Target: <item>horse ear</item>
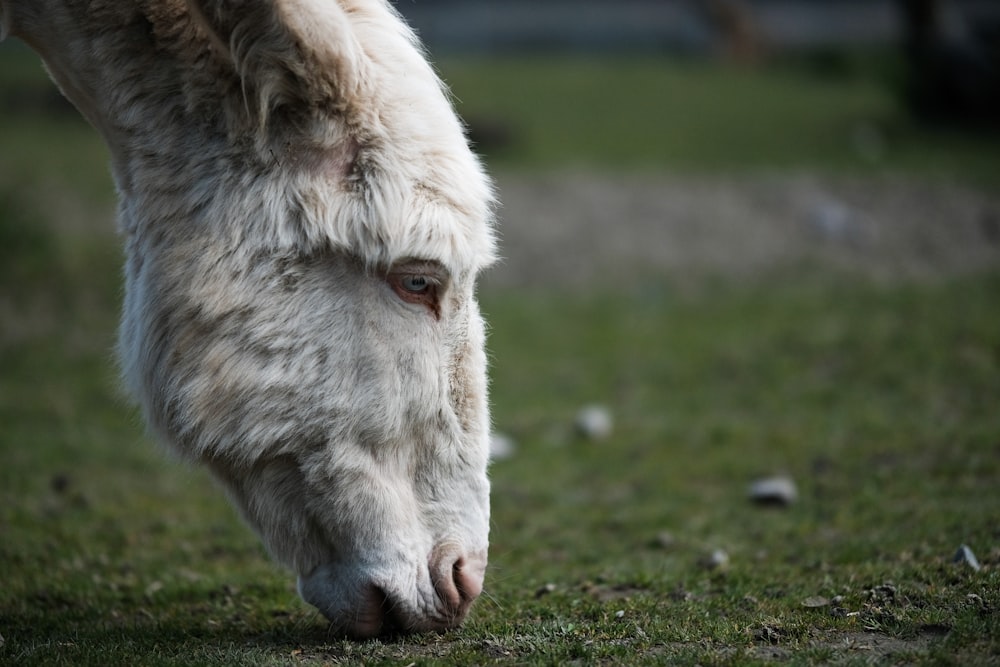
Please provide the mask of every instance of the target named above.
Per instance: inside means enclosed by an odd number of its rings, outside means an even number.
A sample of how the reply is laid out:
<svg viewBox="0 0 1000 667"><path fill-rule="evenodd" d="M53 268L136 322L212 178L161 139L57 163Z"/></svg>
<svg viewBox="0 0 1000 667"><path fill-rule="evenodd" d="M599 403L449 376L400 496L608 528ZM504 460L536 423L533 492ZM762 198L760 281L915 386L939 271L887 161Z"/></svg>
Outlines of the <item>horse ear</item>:
<svg viewBox="0 0 1000 667"><path fill-rule="evenodd" d="M357 106L367 89L369 62L353 32L350 19L340 3L332 0L187 0L192 18L207 35L218 56L233 66L249 99L256 99L262 123L274 109L286 104L305 104L313 108L326 108L338 113Z"/></svg>

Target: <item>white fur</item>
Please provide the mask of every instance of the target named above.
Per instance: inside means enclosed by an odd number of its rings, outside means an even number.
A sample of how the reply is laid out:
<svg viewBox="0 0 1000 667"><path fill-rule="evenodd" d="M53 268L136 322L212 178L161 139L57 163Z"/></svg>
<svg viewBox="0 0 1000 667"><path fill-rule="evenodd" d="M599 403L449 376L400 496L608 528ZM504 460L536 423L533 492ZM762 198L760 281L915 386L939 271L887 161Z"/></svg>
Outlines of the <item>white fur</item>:
<svg viewBox="0 0 1000 667"><path fill-rule="evenodd" d="M371 636L390 624L416 630L449 627L461 621L481 585L489 523L487 466L488 436L483 325L474 296L475 275L495 259L491 185L466 142L459 120L411 32L385 0L102 0L0 0L0 33L21 37L41 54L57 83L107 140L120 199L119 222L126 246L126 291L119 349L125 376L152 427L177 452L208 465L276 558L298 572L301 593L346 634ZM430 304L401 295L392 275L430 265L442 282Z"/></svg>

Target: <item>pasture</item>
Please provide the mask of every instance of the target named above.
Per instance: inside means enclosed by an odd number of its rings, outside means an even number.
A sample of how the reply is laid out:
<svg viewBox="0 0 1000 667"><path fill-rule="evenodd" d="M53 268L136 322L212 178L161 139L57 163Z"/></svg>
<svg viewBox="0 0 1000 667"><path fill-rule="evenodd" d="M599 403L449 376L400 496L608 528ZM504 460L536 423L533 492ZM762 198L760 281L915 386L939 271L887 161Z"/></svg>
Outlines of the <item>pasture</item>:
<svg viewBox="0 0 1000 667"><path fill-rule="evenodd" d="M120 295L120 262L105 155L94 133L52 99L40 67L27 51L5 44L0 60L0 662L11 664L675 664L982 664L1000 662L1000 199L1000 145L993 139L922 129L906 121L887 88L853 60L819 79L795 67L737 71L695 63L566 60L440 63L468 120L499 131L485 146L505 197L505 262L483 281L482 305L489 321L493 423L515 443L515 454L492 464L493 528L486 592L463 629L443 634L349 643L329 636L321 616L298 599L291 575L275 567L206 475L169 459L143 434L141 421L119 389L113 354ZM926 192L942 193L940 224L964 230L959 249L942 260L930 235L863 253L847 242L827 255L807 252L808 234L777 260L740 264L742 235L712 237L722 253L618 267L604 261L623 237L641 246L642 230L583 245L576 264L558 261L563 236L543 228L587 216L576 188L530 188L530 183L651 181L686 192L690 177L720 200L732 195L731 182L763 170L770 179L906 183L890 191L919 219ZM745 497L749 482L771 474L787 474L798 484L799 499L787 508L757 507ZM572 428L578 408L594 402L609 407L616 425L607 440L589 441ZM963 543L975 553L981 568L951 561ZM642 217L627 197L615 212ZM520 225L508 215L546 211ZM535 267L548 254L559 271Z"/></svg>

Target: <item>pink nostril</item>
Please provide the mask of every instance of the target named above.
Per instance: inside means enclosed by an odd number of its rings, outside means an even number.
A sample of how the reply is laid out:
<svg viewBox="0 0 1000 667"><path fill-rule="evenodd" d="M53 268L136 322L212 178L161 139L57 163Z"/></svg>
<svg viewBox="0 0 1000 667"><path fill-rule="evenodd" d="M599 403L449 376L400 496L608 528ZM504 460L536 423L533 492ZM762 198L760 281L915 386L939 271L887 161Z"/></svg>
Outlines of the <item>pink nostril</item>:
<svg viewBox="0 0 1000 667"><path fill-rule="evenodd" d="M486 558L477 554L471 555L463 555L455 548L446 547L435 550L430 563L432 580L436 591L449 610L459 616L464 616L472 602L482 593L486 562Z"/></svg>
<svg viewBox="0 0 1000 667"><path fill-rule="evenodd" d="M461 558L455 562L453 569L453 578L456 586L462 598L469 602L475 600L482 592L485 570L485 564L480 564L476 562L471 563Z"/></svg>

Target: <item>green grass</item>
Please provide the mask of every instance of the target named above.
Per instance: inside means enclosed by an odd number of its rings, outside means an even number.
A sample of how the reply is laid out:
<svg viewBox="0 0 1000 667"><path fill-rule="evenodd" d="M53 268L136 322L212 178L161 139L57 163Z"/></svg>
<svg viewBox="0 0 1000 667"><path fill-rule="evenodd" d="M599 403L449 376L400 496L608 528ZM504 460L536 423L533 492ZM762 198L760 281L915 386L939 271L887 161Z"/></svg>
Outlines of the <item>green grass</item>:
<svg viewBox="0 0 1000 667"><path fill-rule="evenodd" d="M62 117L11 113L0 128L0 663L89 665L486 664L642 664L867 663L982 664L1000 661L1000 273L908 284L873 284L840 276L790 273L738 284L724 279L680 290L664 279L617 293L487 292L482 299L491 327L493 421L518 444L515 457L494 464L492 550L486 592L465 628L445 634L355 643L331 638L318 614L297 599L291 575L274 567L206 474L171 461L143 436L142 422L118 388L112 352L120 297L120 257L111 230L111 197L103 149L84 124ZM682 169L769 167L871 169L808 127L838 128L858 117L894 117L887 93L855 79L814 83L797 105L822 100L822 117L793 104L796 72L733 72L699 64L607 63L585 77L574 63L522 61L510 63L448 63L446 70L470 119L477 108L510 119L518 142L490 158L503 169L542 168L581 162ZM940 168L952 178L980 179L997 158L992 147L914 131L885 157L891 169L934 171L933 156L951 156ZM619 135L604 137L598 121L613 105L595 91L569 113L551 107L570 90L588 90L595 80L620 81L650 104L617 107ZM773 472L789 473L799 484L801 500L784 511L755 507L744 498L748 481ZM611 408L617 427L607 442L583 441L571 428L577 408L593 401ZM727 124L723 110L743 104L760 126L801 127L799 141L746 137ZM6 62L28 62L24 53L0 52L0 82L13 88L45 84ZM970 544L984 566L979 573L949 560L960 544ZM715 548L729 553L728 568L708 570L701 560ZM795 112L776 121L763 110L768 98ZM680 123L691 132L640 133ZM817 595L836 602L817 608L802 604Z"/></svg>
<svg viewBox="0 0 1000 667"><path fill-rule="evenodd" d="M1000 138L916 125L901 107L892 72L899 67L891 56L857 57L857 62L831 73L796 60L771 67L721 67L716 63L647 59L529 58L445 60L438 65L458 101L458 108L475 132L481 130L495 140L483 146L494 165L537 168L570 163L583 166L701 170L816 168L858 171L903 170L934 175L970 176L995 182L1000 174Z"/></svg>
<svg viewBox="0 0 1000 667"><path fill-rule="evenodd" d="M541 665L568 661L721 662L779 649L806 661L828 655L861 660L865 652L846 649L842 639L896 641L895 660L906 652L943 662L1000 659L996 480L1000 474L1000 279L1000 275L926 287L805 286L724 287L698 297L619 295L589 299L495 293L483 301L492 324L494 421L519 444L516 457L494 464L494 527L488 590L467 628L446 635L353 645L327 637L321 619L296 599L290 576L274 568L204 475L171 463L142 438L138 420L120 399L109 360L117 293L111 287L81 295L101 316L70 310L22 340L5 333L0 360L0 497L4 585L0 595L0 657L15 663L272 664L310 660L467 664L507 657ZM755 476L784 471L798 480L803 499L787 510L766 510L747 503L743 490ZM610 441L589 443L574 435L571 425L576 408L593 400L611 406L618 424ZM70 276L34 293L35 308L61 308L74 280ZM970 544L987 567L978 573L948 561L961 543ZM731 555L728 570L710 572L699 560L716 547ZM809 596L843 597L836 605L815 609L801 606ZM668 548L657 542L664 530L675 536Z"/></svg>
<svg viewBox="0 0 1000 667"><path fill-rule="evenodd" d="M843 632L871 630L914 641L930 628L949 627L949 640L931 653L943 659L957 649L997 660L996 570L972 574L947 562L960 543L967 543L995 558L1000 499L992 489L1000 471L1000 417L995 408L1000 389L1000 320L996 316L1000 283L996 277L936 287L881 289L820 285L727 290L696 300L665 297L501 303L492 308L496 418L523 443L518 458L495 466L498 532L492 550L500 578L509 566L521 597L517 617L538 616L553 629L572 623L579 641L595 640L585 659L598 659L615 645L610 639L640 626L645 635L628 642L619 659L649 659L659 646L672 659L717 660L719 646L748 648L766 627L779 630L779 643L805 653L815 641L832 649ZM803 501L786 512L768 512L745 501L745 485L757 475L786 471L799 481ZM589 444L574 437L569 427L576 407L592 400L610 404L620 424L613 440ZM801 606L806 597L843 595L844 619ZM730 570L719 575L698 566L699 557L719 547L732 557ZM870 590L892 581L896 595L887 605L872 600ZM553 603L525 598L548 582L556 584ZM667 551L656 543L659 531L673 533L677 544Z"/></svg>

